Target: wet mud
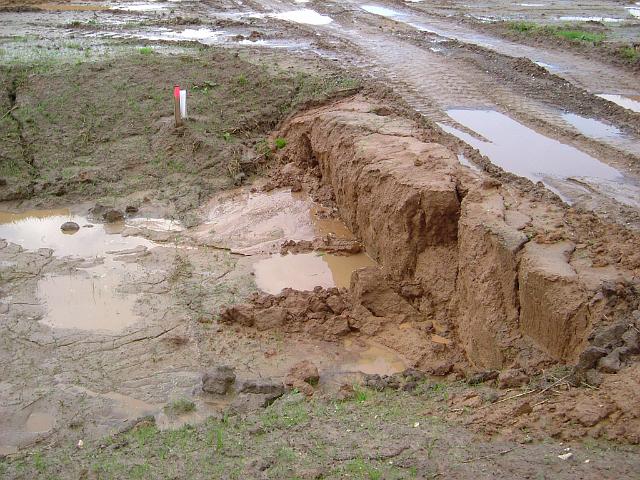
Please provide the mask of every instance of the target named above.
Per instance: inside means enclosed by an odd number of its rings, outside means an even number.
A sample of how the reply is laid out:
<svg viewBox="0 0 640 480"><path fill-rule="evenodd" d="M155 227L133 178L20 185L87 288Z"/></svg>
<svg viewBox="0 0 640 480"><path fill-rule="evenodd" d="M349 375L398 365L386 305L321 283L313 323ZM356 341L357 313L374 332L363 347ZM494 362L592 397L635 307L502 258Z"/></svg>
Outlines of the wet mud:
<svg viewBox="0 0 640 480"><path fill-rule="evenodd" d="M328 411L368 407L380 395L422 403L422 416L410 428L438 418L460 434L515 443L523 450L590 438L617 444L638 444L638 294L640 206L638 86L630 66L596 61L580 47L558 48L547 41L522 41L501 31L498 22L527 19L552 25L583 21L622 42L634 37L634 9L593 2L577 11L568 1L555 6L552 15L539 15L537 4L430 2L335 3L107 2L28 3L17 9L0 3L0 64L2 73L0 171L0 359L0 457L17 460L37 448L55 452L69 444L77 455L87 445L152 429L169 433L228 427L229 415L263 425L255 429L269 436L266 417L295 398ZM178 70L189 91L191 119L176 129L163 95ZM616 452L604 452L597 473L609 463L624 478L637 462L637 451L630 450L629 463L613 463ZM406 450L414 460L432 455L403 446L380 460L389 465ZM232 386L216 394L215 372L233 370ZM234 449L214 430L215 452L220 458ZM113 223L96 214L99 202L121 215ZM268 466L260 470L264 478L288 478L292 475ZM253 478L255 473L244 459L234 478ZM382 430L392 436L404 419L393 418ZM334 465L357 461L342 454L332 456ZM298 431L319 433L316 423L303 423ZM486 458L481 450L457 466ZM117 100L124 85L134 93ZM326 475L342 479L343 469ZM558 463L555 472L574 466Z"/></svg>

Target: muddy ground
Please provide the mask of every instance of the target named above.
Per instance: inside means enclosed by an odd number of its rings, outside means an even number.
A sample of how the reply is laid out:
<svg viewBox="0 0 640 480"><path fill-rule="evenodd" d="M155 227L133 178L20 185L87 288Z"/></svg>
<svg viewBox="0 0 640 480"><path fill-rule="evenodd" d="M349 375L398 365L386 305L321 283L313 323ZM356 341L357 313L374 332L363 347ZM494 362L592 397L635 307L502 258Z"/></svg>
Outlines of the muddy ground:
<svg viewBox="0 0 640 480"><path fill-rule="evenodd" d="M591 2L578 8L571 1L542 5L381 2L177 2L3 2L0 17L0 475L7 478L323 478L635 478L640 468L639 374L640 108L635 51L640 26L633 3ZM188 121L176 128L171 94L175 83L189 90ZM558 35L568 28L584 40Z"/></svg>

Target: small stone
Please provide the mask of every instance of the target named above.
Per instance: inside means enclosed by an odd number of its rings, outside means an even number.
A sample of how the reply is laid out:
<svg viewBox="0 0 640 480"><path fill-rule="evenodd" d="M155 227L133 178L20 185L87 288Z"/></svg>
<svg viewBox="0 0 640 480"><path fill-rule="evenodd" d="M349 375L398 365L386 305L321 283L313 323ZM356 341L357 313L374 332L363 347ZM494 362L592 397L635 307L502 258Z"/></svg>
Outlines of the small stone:
<svg viewBox="0 0 640 480"><path fill-rule="evenodd" d="M385 389L387 385L387 381L377 374L369 374L364 376L364 385L377 391L381 391Z"/></svg>
<svg viewBox="0 0 640 480"><path fill-rule="evenodd" d="M585 382L589 385L593 386L598 387L602 384L603 380L602 374L596 370L594 369L590 369L592 370L588 370L585 374Z"/></svg>
<svg viewBox="0 0 640 480"><path fill-rule="evenodd" d="M279 382L267 380L248 380L243 382L238 391L242 393L265 394L275 394L282 395L284 392L284 385Z"/></svg>
<svg viewBox="0 0 640 480"><path fill-rule="evenodd" d="M558 455L558 458L565 461L569 459L573 456L573 453L569 452L564 454Z"/></svg>
<svg viewBox="0 0 640 480"><path fill-rule="evenodd" d="M498 376L498 386L502 389L519 387L529 382L529 378L522 371L515 369L511 369L500 372Z"/></svg>
<svg viewBox="0 0 640 480"><path fill-rule="evenodd" d="M431 373L435 376L445 376L451 372L453 368L453 363L444 361L446 362L441 362L433 367L431 369Z"/></svg>
<svg viewBox="0 0 640 480"><path fill-rule="evenodd" d="M114 209L110 209L103 214L103 219L108 223L113 223L118 222L124 220L124 216L122 212L118 210Z"/></svg>
<svg viewBox="0 0 640 480"><path fill-rule="evenodd" d="M640 332L633 327L627 330L621 337L625 347L627 348L629 354L636 354L640 353Z"/></svg>
<svg viewBox="0 0 640 480"><path fill-rule="evenodd" d="M233 368L228 366L218 366L212 371L204 374L202 380L202 390L209 393L223 395L227 393L235 381L236 377Z"/></svg>
<svg viewBox="0 0 640 480"><path fill-rule="evenodd" d="M621 342L621 338L623 334L627 329L627 322L623 321L619 321L604 328L596 334L591 342L595 346L609 349L619 345Z"/></svg>
<svg viewBox="0 0 640 480"><path fill-rule="evenodd" d="M291 188L291 192L298 192L302 191L302 185L300 181L295 180L295 181L292 182Z"/></svg>
<svg viewBox="0 0 640 480"><path fill-rule="evenodd" d="M65 222L60 227L63 232L68 233L72 233L77 232L80 228L80 227L77 223L73 222Z"/></svg>
<svg viewBox="0 0 640 480"><path fill-rule="evenodd" d="M532 413L533 410L529 402L525 402L515 407L511 414L515 417Z"/></svg>
<svg viewBox="0 0 640 480"><path fill-rule="evenodd" d="M336 395L336 399L342 401L350 399L354 397L355 393L355 392L352 385L348 384L342 384Z"/></svg>
<svg viewBox="0 0 640 480"><path fill-rule="evenodd" d="M474 374L466 381L470 385L475 385L483 383L489 381L497 379L500 372L493 370L489 371L479 372Z"/></svg>
<svg viewBox="0 0 640 480"><path fill-rule="evenodd" d="M598 363L598 370L604 373L609 373L611 374L616 373L620 370L621 366L620 354L618 350L616 349L606 356L600 359Z"/></svg>
<svg viewBox="0 0 640 480"><path fill-rule="evenodd" d="M417 382L423 380L426 378L426 374L414 368L406 368L401 374L407 381L412 382L410 381Z"/></svg>
<svg viewBox="0 0 640 480"><path fill-rule="evenodd" d="M80 439L77 444L77 448L81 449L82 447L83 449L84 443L82 439L81 439Z"/></svg>
<svg viewBox="0 0 640 480"><path fill-rule="evenodd" d="M285 380L285 385L292 385L298 380L311 385L317 384L319 380L319 375L317 367L312 361L304 360L294 365L289 371Z"/></svg>
<svg viewBox="0 0 640 480"><path fill-rule="evenodd" d="M585 350L581 352L576 368L585 371L594 368L600 359L601 358L607 355L607 350L601 347L590 345Z"/></svg>

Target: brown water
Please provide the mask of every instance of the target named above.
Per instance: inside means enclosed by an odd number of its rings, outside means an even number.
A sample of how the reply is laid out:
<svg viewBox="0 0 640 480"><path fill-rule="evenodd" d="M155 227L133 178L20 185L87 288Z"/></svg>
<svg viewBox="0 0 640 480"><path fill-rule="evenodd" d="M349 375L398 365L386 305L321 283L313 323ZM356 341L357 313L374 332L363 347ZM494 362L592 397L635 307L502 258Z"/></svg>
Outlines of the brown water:
<svg viewBox="0 0 640 480"><path fill-rule="evenodd" d="M620 202L630 204L628 197L637 197L640 193L640 188L614 168L575 148L540 134L535 131L496 111L455 109L446 111L448 115L459 124L475 132L477 137L450 125L438 124L445 130L477 149L495 164L508 171L536 182L541 181L550 189L569 202L574 201L572 189L567 187L567 179L578 178L597 192L615 199ZM617 135L617 131L602 123L573 115L564 118L574 123L575 127L603 137Z"/></svg>
<svg viewBox="0 0 640 480"><path fill-rule="evenodd" d="M103 265L85 269L66 275L47 275L38 282L37 293L38 299L45 304L47 312L42 322L50 327L115 332L119 331L139 321L140 317L134 313L136 295L119 293L118 289L130 269L135 269L133 265L110 261Z"/></svg>
<svg viewBox="0 0 640 480"><path fill-rule="evenodd" d="M55 420L53 416L47 413L41 412L32 412L27 419L25 427L26 431L33 433L37 433L48 432L53 428L55 424Z"/></svg>
<svg viewBox="0 0 640 480"><path fill-rule="evenodd" d="M68 209L27 211L20 213L0 212L0 238L19 245L28 250L35 250L41 248L51 248L57 256L93 257L105 255L109 251L113 251L130 249L140 245L152 248L154 244L148 240L136 237L123 237L119 235L124 227L124 222L110 224L92 223L86 217L71 214ZM76 233L63 233L60 228L62 224L69 221L77 223L81 227Z"/></svg>
<svg viewBox="0 0 640 480"><path fill-rule="evenodd" d="M355 344L350 339L344 340L344 346L348 353L344 360L343 367L345 371L353 371L368 374L390 375L404 371L408 366L402 358L395 351L374 342L368 342L363 346L359 346Z"/></svg>
<svg viewBox="0 0 640 480"><path fill-rule="evenodd" d="M332 287L349 288L351 273L359 268L376 265L374 261L365 254L361 254L346 256L340 256L328 254L322 255L312 251L312 253L281 255L275 255L254 264L255 281L259 289L272 294L277 294L285 288L291 288L302 291L311 290L317 286L328 288Z"/></svg>
<svg viewBox="0 0 640 480"><path fill-rule="evenodd" d="M317 205L304 193L293 193L287 189L251 193L246 188L229 194L225 194L213 199L207 208L207 221L195 230L195 237L205 243L232 249L237 252L246 254L277 253L283 240L312 240L316 237L331 234L348 239L353 237L343 222L337 219L328 219L321 216L322 208Z"/></svg>
<svg viewBox="0 0 640 480"><path fill-rule="evenodd" d="M20 213L0 212L0 238L19 245L28 250L51 248L56 256L91 257L104 257L104 263L94 267L81 269L66 275L46 275L38 281L37 297L46 307L46 313L42 321L45 325L57 328L70 328L111 332L117 332L141 319L133 312L136 296L120 293L119 288L123 281L133 275L137 269L135 264L114 261L113 253L140 247L153 247L153 242L137 237L123 237L119 234L125 223L107 224L94 224L85 217L71 214L68 209L26 211ZM59 228L66 221L76 222L81 228L77 232L63 233Z"/></svg>

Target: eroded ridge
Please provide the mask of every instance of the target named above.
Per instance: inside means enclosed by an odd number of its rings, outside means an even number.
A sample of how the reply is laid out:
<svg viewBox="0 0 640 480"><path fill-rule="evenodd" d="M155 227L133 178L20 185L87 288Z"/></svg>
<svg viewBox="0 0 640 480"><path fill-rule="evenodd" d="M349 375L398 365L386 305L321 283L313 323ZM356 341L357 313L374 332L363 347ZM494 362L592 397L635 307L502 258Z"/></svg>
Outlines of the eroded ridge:
<svg viewBox="0 0 640 480"><path fill-rule="evenodd" d="M380 265L379 271L370 268L353 274L350 293L355 305L350 312L352 330L358 330L363 318L373 318L379 327L371 331L385 344L404 353L416 366L430 371L452 371L442 361L456 363L456 352L463 352L467 365L459 369L501 369L515 366L533 371L556 362L575 364L589 343L590 334L628 315L636 306L638 258L632 252L638 242L637 235L539 195L519 189L515 184L498 182L485 173L473 171L459 163L453 151L425 139L434 136L412 122L365 100L362 96L319 107L291 117L278 132L289 143L280 160L304 169L304 184L326 200L334 201L347 226L361 239L368 252Z"/></svg>

